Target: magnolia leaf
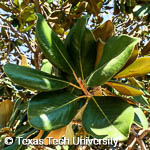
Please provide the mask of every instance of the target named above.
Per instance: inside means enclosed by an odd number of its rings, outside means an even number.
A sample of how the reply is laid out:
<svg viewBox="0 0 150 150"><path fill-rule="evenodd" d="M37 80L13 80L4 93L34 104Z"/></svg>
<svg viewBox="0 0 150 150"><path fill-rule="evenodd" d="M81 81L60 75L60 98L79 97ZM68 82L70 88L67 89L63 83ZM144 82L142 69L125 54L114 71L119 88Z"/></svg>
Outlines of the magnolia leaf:
<svg viewBox="0 0 150 150"><path fill-rule="evenodd" d="M3 150L18 150L25 149L26 148L24 144L23 146L22 141L23 139L27 139L29 136L35 132L35 129L34 129L29 132L22 134L21 134L18 136L13 144L4 148ZM22 144L20 144L18 144L19 142L19 138L21 141L20 143ZM20 138L21 136L21 139Z"/></svg>
<svg viewBox="0 0 150 150"><path fill-rule="evenodd" d="M146 45L147 46L143 46L145 47L141 50L141 54L142 56L150 54L150 40Z"/></svg>
<svg viewBox="0 0 150 150"><path fill-rule="evenodd" d="M100 87L97 87L93 88L93 95L96 96L102 96L103 94L103 93Z"/></svg>
<svg viewBox="0 0 150 150"><path fill-rule="evenodd" d="M24 0L14 0L14 3L15 5L20 7L23 1Z"/></svg>
<svg viewBox="0 0 150 150"><path fill-rule="evenodd" d="M86 131L94 137L97 138L106 138L104 139L113 138L122 141L126 140L129 136L129 132L134 118L134 111L133 107L122 99L118 97L106 96L102 96L100 97L93 97L89 102L83 114L83 125Z"/></svg>
<svg viewBox="0 0 150 150"><path fill-rule="evenodd" d="M3 96L5 90L3 86L0 86L0 96Z"/></svg>
<svg viewBox="0 0 150 150"><path fill-rule="evenodd" d="M29 25L26 27L20 30L20 32L25 33L29 31L34 25L35 24L30 24L32 25Z"/></svg>
<svg viewBox="0 0 150 150"><path fill-rule="evenodd" d="M114 24L109 20L107 21L103 24L98 27L98 28L93 31L95 38L97 39L101 38L102 40L106 42L109 38L113 36L114 32Z"/></svg>
<svg viewBox="0 0 150 150"><path fill-rule="evenodd" d="M146 130L148 127L148 121L145 115L141 109L142 108L136 107L134 107L135 116L134 117L134 122L139 126Z"/></svg>
<svg viewBox="0 0 150 150"><path fill-rule="evenodd" d="M136 61L135 61L130 65L122 71L115 76L115 78L123 78L128 77L141 76L146 74L150 72L150 57L143 57L136 59Z"/></svg>
<svg viewBox="0 0 150 150"><path fill-rule="evenodd" d="M21 11L21 15L20 13L21 19L22 21L27 22L33 21L37 18L36 17L34 14L34 5L30 6L31 7L28 6L23 9L23 11Z"/></svg>
<svg viewBox="0 0 150 150"><path fill-rule="evenodd" d="M72 73L73 71L73 69L71 65L71 60L63 43L59 38L56 33L52 31L52 30L48 25L44 18L41 14L37 14L38 17L36 25L36 35L37 41L39 45L41 50L44 54L45 56L50 62L63 71L67 73Z"/></svg>
<svg viewBox="0 0 150 150"><path fill-rule="evenodd" d="M149 10L150 8L150 4L144 4L142 5L136 5L134 9L133 10L134 17L135 16L140 18L149 14L150 14Z"/></svg>
<svg viewBox="0 0 150 150"><path fill-rule="evenodd" d="M104 43L100 41L98 41L97 48L97 53L95 65L96 66L99 64L104 50Z"/></svg>
<svg viewBox="0 0 150 150"><path fill-rule="evenodd" d="M55 23L54 27L53 27L56 33L62 36L64 35L64 27L63 29L60 25L56 24ZM60 14L62 15L61 11Z"/></svg>
<svg viewBox="0 0 150 150"><path fill-rule="evenodd" d="M47 3L51 3L55 0L47 0Z"/></svg>
<svg viewBox="0 0 150 150"><path fill-rule="evenodd" d="M132 87L133 86L137 88L144 89L145 86L143 82L137 80L133 77L129 77L128 79Z"/></svg>
<svg viewBox="0 0 150 150"><path fill-rule="evenodd" d="M128 66L134 62L137 58L139 54L139 50L138 49L136 45L131 56L125 65L121 70L123 70Z"/></svg>
<svg viewBox="0 0 150 150"><path fill-rule="evenodd" d="M65 41L65 45L69 55L75 67L75 71L77 75L78 76L83 78L81 79L83 79L89 75L94 69L95 62L96 56L96 42L92 33L89 29L86 28L87 16L85 16L80 19L79 18L77 22L70 31ZM90 59L86 59L89 57L90 55Z"/></svg>
<svg viewBox="0 0 150 150"><path fill-rule="evenodd" d="M28 64L27 57L25 55L21 54L20 53L21 59L21 66L28 66Z"/></svg>
<svg viewBox="0 0 150 150"><path fill-rule="evenodd" d="M116 15L118 15L120 12L120 10L118 6L117 1L114 1L114 10L113 14Z"/></svg>
<svg viewBox="0 0 150 150"><path fill-rule="evenodd" d="M131 86L129 86L129 85L117 82L106 82L108 83L104 83L114 88L118 91L123 95L132 96L145 95L143 94L145 93L140 90Z"/></svg>
<svg viewBox="0 0 150 150"><path fill-rule="evenodd" d="M138 103L144 106L149 106L149 104L146 97L142 95L138 95L140 96L133 96L132 99L133 102Z"/></svg>
<svg viewBox="0 0 150 150"><path fill-rule="evenodd" d="M76 101L78 98L72 94L68 92L65 92L61 90L62 91L49 92L41 93L33 97L29 102L28 113L29 123L35 128L43 130L53 130L61 128L69 124L76 114L77 113L78 105Z"/></svg>
<svg viewBox="0 0 150 150"><path fill-rule="evenodd" d="M72 123L71 122L68 126L67 124L66 133L65 131L65 136L63 136L67 139L69 139L69 144L72 145L73 143L73 138L75 137L74 132L72 127Z"/></svg>
<svg viewBox="0 0 150 150"><path fill-rule="evenodd" d="M39 134L35 137L32 139L41 139L44 133L44 130L40 130Z"/></svg>
<svg viewBox="0 0 150 150"><path fill-rule="evenodd" d="M92 87L101 85L108 81L124 66L130 57L132 53L135 46L139 40L138 38L133 38L126 35L120 35L122 36L113 37L109 39L106 43L104 47L104 51L100 62L97 66L97 69L88 77L87 82L87 86Z"/></svg>
<svg viewBox="0 0 150 150"><path fill-rule="evenodd" d="M66 127L62 127L64 128L55 129L57 130L52 130L46 137L45 139L44 137L44 145L54 144L56 144L52 142L54 140L51 140L51 144L50 142L49 144L49 138L57 139L58 140L62 138L65 134L66 130Z"/></svg>
<svg viewBox="0 0 150 150"><path fill-rule="evenodd" d="M6 64L4 67L4 71L11 80L15 82L15 83L27 88L32 89L38 90L41 91L53 91L65 88L66 87L69 85L68 82L61 80L61 79L38 70L29 68L28 67L20 66L13 64Z"/></svg>
<svg viewBox="0 0 150 150"><path fill-rule="evenodd" d="M99 1L97 3L97 0L93 0L88 3L90 11L95 15L93 16L98 16L98 15L100 11L100 8L102 7L98 7L97 4ZM88 10L88 12L89 12L89 11Z"/></svg>
<svg viewBox="0 0 150 150"><path fill-rule="evenodd" d="M87 103L85 103L79 110L75 117L74 116L74 120L82 120L83 113L87 105Z"/></svg>
<svg viewBox="0 0 150 150"><path fill-rule="evenodd" d="M14 102L12 102L9 100L5 100L1 102L0 105L0 125L1 127L5 127L11 116L13 111Z"/></svg>
<svg viewBox="0 0 150 150"><path fill-rule="evenodd" d="M52 72L52 64L46 59L44 59L43 58L42 63L41 71L45 72L49 74L53 73Z"/></svg>

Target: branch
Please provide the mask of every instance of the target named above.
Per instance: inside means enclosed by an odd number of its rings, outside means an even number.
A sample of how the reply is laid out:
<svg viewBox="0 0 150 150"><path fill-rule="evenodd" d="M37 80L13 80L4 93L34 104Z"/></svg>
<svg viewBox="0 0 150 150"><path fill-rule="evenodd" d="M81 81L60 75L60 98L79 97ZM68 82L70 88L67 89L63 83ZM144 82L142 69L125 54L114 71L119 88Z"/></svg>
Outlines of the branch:
<svg viewBox="0 0 150 150"><path fill-rule="evenodd" d="M1 16L0 17L0 18L2 21L7 23L10 29L14 34L15 32L15 37L20 38L21 37L24 43L26 43L29 49L34 53L35 52L33 48L31 46L26 36L24 36L20 33L19 35L19 32L14 29L9 21Z"/></svg>
<svg viewBox="0 0 150 150"><path fill-rule="evenodd" d="M34 1L36 11L41 14L40 3L39 5L39 0L33 0L33 3Z"/></svg>
<svg viewBox="0 0 150 150"><path fill-rule="evenodd" d="M148 129L144 130L144 129L139 131L137 134L133 129L134 132L129 140L128 145L129 146L125 149L128 150L134 150L136 142L140 145L142 150L145 150L146 148L145 143L144 145L143 139L149 132L150 134L150 126Z"/></svg>
<svg viewBox="0 0 150 150"><path fill-rule="evenodd" d="M128 33L128 35L132 35L134 32L135 31L141 26L147 24L143 22L141 24L137 24L137 26Z"/></svg>

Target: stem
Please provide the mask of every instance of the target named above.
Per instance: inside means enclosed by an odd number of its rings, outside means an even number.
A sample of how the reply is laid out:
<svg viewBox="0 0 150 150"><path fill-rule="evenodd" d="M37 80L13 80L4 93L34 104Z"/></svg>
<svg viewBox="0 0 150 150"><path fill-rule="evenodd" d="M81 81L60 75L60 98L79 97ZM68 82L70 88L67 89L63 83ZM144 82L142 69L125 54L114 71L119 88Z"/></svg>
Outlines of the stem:
<svg viewBox="0 0 150 150"><path fill-rule="evenodd" d="M80 86L80 87L84 93L87 97L91 97L91 95L88 91L85 86L85 80L83 83L80 78L79 79L74 71L73 74L76 80Z"/></svg>
<svg viewBox="0 0 150 150"><path fill-rule="evenodd" d="M76 84L70 83L68 84L76 88L81 90L81 88L80 87L75 85Z"/></svg>
<svg viewBox="0 0 150 150"><path fill-rule="evenodd" d="M41 13L40 4L39 5L39 0L33 0L34 3L36 7L35 8L38 13Z"/></svg>

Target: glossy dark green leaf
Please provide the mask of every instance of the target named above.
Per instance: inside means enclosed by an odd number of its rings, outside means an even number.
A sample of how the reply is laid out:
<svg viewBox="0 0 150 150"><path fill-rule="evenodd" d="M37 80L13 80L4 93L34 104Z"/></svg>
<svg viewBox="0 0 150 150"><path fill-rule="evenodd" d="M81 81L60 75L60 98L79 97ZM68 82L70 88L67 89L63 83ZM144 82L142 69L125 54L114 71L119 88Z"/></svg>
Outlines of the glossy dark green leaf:
<svg viewBox="0 0 150 150"><path fill-rule="evenodd" d="M134 9L133 8L133 12L134 16L141 18L141 17L146 16L150 14L150 4L143 4L141 5L136 5Z"/></svg>
<svg viewBox="0 0 150 150"><path fill-rule="evenodd" d="M52 130L60 128L65 126L70 123L70 122L73 118L76 115L78 106L76 101L74 101L78 98L72 94L68 92L60 91L57 91L53 92L41 93L34 97L33 97L31 101L29 101L28 114L29 121L32 126L38 129L45 130Z"/></svg>
<svg viewBox="0 0 150 150"><path fill-rule="evenodd" d="M0 86L0 96L3 96L4 92L4 87L2 86Z"/></svg>
<svg viewBox="0 0 150 150"><path fill-rule="evenodd" d="M71 61L66 49L63 43L60 39L55 32L53 32L51 28L48 25L44 18L41 14L37 14L38 17L36 25L36 35L37 41L39 45L41 50L44 54L47 59L53 64L57 67L61 69L63 71L67 73L71 73L73 70L71 65Z"/></svg>
<svg viewBox="0 0 150 150"><path fill-rule="evenodd" d="M13 64L6 64L4 67L4 71L11 80L15 82L15 83L27 88L33 89L41 91L52 91L62 89L68 86L68 82L62 80L54 76L48 74L44 72L34 69L33 69L26 67L20 66Z"/></svg>
<svg viewBox="0 0 150 150"><path fill-rule="evenodd" d="M133 96L131 99L134 101L132 102L138 103L144 106L149 106L149 104L146 97L142 95L138 95L140 96Z"/></svg>
<svg viewBox="0 0 150 150"><path fill-rule="evenodd" d="M103 84L108 81L123 67L130 57L136 44L139 42L139 39L137 38L130 37L126 35L120 35L122 36L113 37L109 39L106 43L104 47L104 51L100 62L97 67L97 68L90 76L87 81L87 85L90 87L98 86Z"/></svg>
<svg viewBox="0 0 150 150"><path fill-rule="evenodd" d="M94 38L93 34L90 30L86 28L87 16L85 16L83 17L77 21L77 22L74 26L70 31L65 41L65 45L68 51L70 57L75 67L75 72L76 70L77 75L83 78L90 74L94 69L95 62L96 56L96 42Z"/></svg>
<svg viewBox="0 0 150 150"><path fill-rule="evenodd" d="M83 125L87 132L96 138L104 138L102 137L109 138L114 138L122 141L127 139L129 135L130 128L134 118L134 111L133 107L122 99L118 97L107 96L104 96L100 97L94 97L92 100L91 98L83 114Z"/></svg>
<svg viewBox="0 0 150 150"><path fill-rule="evenodd" d="M27 148L25 146L25 145L22 144L22 140L25 139L29 138L27 137L29 136L35 132L37 130L34 129L29 132L22 134L21 134L18 136L13 144L3 149L4 150L19 150Z"/></svg>
<svg viewBox="0 0 150 150"><path fill-rule="evenodd" d="M134 117L134 122L138 125L144 129L147 129L148 127L148 122L146 117L141 108L137 107L134 107L135 116Z"/></svg>

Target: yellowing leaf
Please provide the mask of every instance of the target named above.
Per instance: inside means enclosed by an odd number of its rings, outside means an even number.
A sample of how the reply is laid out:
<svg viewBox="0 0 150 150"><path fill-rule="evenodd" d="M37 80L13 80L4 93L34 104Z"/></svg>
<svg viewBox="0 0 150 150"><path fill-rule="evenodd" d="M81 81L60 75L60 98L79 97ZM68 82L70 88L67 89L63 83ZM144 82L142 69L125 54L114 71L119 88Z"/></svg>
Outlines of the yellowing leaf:
<svg viewBox="0 0 150 150"><path fill-rule="evenodd" d="M114 27L113 23L109 20L107 21L103 24L93 31L94 35L96 39L100 38L104 41L106 42L107 39L113 36L114 32Z"/></svg>
<svg viewBox="0 0 150 150"><path fill-rule="evenodd" d="M93 88L93 95L96 96L102 96L103 95L102 91L100 87L97 87Z"/></svg>
<svg viewBox="0 0 150 150"><path fill-rule="evenodd" d="M61 25L55 24L54 27L55 32L62 36L64 35L64 29L59 26Z"/></svg>
<svg viewBox="0 0 150 150"><path fill-rule="evenodd" d="M28 64L26 56L22 54L20 54L21 58L21 66L28 66Z"/></svg>
<svg viewBox="0 0 150 150"><path fill-rule="evenodd" d="M131 85L137 88L142 88L143 90L144 86L144 83L135 79L134 77L129 77L128 80L129 80Z"/></svg>
<svg viewBox="0 0 150 150"><path fill-rule="evenodd" d="M78 112L74 118L74 120L82 120L82 116L85 109L87 105L87 103L86 103L81 107L83 108L80 108Z"/></svg>
<svg viewBox="0 0 150 150"><path fill-rule="evenodd" d="M141 91L135 88L125 84L114 82L107 82L106 84L114 88L122 94L124 95L133 96L143 95L145 94Z"/></svg>
<svg viewBox="0 0 150 150"><path fill-rule="evenodd" d="M72 123L71 123L67 126L65 136L66 139L70 139L69 140L71 146L73 143L74 132L72 128Z"/></svg>
<svg viewBox="0 0 150 150"><path fill-rule="evenodd" d="M135 47L132 54L130 58L127 62L125 66L126 67L133 63L137 58L139 53L139 51L136 45Z"/></svg>
<svg viewBox="0 0 150 150"><path fill-rule="evenodd" d="M150 57L143 57L139 58L126 68L118 74L114 77L116 78L123 78L128 77L141 76L146 74L150 72Z"/></svg>
<svg viewBox="0 0 150 150"><path fill-rule="evenodd" d="M44 140L44 144L46 145L50 144L49 141L49 139L47 138L52 137L54 139L61 139L62 137L63 136L64 136L66 131L66 127L62 127L64 128L57 129L50 132ZM52 140L50 141L52 142ZM52 144L54 143L50 143Z"/></svg>
<svg viewBox="0 0 150 150"><path fill-rule="evenodd" d="M97 45L97 53L95 66L97 66L99 63L103 53L104 47L104 42L103 44L100 40Z"/></svg>
<svg viewBox="0 0 150 150"><path fill-rule="evenodd" d="M125 65L119 72L121 72L123 70L131 64L136 60L139 54L139 50L138 49L136 45L132 53L132 54L129 59Z"/></svg>
<svg viewBox="0 0 150 150"><path fill-rule="evenodd" d="M11 116L13 109L13 107L14 103L9 100L4 100L4 101L0 103L0 126L5 127Z"/></svg>

